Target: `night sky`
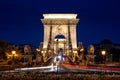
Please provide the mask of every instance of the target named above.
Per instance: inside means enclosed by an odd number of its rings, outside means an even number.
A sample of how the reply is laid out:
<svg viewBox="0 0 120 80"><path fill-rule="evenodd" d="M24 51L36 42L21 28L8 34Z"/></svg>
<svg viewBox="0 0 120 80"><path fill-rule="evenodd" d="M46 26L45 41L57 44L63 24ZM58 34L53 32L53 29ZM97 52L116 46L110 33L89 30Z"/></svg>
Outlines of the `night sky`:
<svg viewBox="0 0 120 80"><path fill-rule="evenodd" d="M120 7L119 0L0 0L0 40L5 40L11 43L20 44L31 44L35 46L39 46L40 42L44 41L43 40L43 26L41 21L39 20L44 17L42 15L42 14L47 13L74 13L78 14L77 18L81 19L77 25L77 40L78 42L82 41L83 43L83 45L87 46L92 43L98 43L104 39L108 39L112 41L114 43L120 43Z"/></svg>

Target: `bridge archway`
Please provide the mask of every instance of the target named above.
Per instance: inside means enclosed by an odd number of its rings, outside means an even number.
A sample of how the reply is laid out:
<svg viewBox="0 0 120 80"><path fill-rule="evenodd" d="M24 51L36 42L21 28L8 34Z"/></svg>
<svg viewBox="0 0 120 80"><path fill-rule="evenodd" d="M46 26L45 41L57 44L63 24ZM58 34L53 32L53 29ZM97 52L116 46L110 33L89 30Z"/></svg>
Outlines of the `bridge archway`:
<svg viewBox="0 0 120 80"><path fill-rule="evenodd" d="M57 50L56 49L61 48L64 49L64 51L66 51L66 53L69 53L69 50L76 50L77 49L77 40L76 40L76 25L77 25L77 23L78 23L79 19L76 18L77 17L77 14L43 14L44 18L40 20L42 20L42 22L44 26L44 42L43 42L43 50L47 51L46 50L51 50L51 49L54 49L55 52L57 52ZM66 44L65 44L65 49L63 48L63 42L66 42ZM57 37L59 38L59 37L62 37L62 39L56 39ZM64 35L65 38L63 39L63 37L61 35ZM58 42L58 48L56 47ZM65 50L66 48L67 50ZM59 37L58 37L59 34ZM61 43L61 44L60 44Z"/></svg>
<svg viewBox="0 0 120 80"><path fill-rule="evenodd" d="M64 35L56 35L54 39L54 49L56 54L62 54L66 53L66 39Z"/></svg>

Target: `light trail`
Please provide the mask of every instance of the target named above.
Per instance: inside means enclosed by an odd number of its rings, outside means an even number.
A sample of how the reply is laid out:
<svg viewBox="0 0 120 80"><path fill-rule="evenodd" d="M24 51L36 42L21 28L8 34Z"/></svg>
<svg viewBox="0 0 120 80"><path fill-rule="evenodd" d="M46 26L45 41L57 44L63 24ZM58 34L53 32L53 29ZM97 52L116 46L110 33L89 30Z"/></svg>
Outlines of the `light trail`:
<svg viewBox="0 0 120 80"><path fill-rule="evenodd" d="M41 69L50 69L51 68L52 69L58 67L56 66L46 66L42 67L37 67L25 68L17 68L14 70L28 70Z"/></svg>
<svg viewBox="0 0 120 80"><path fill-rule="evenodd" d="M105 66L86 66L72 65L69 64L65 65L67 64L62 64L62 66L63 66L70 70L77 70L82 71L80 70L87 71L99 71L112 72L116 72L120 73L120 68L109 67Z"/></svg>

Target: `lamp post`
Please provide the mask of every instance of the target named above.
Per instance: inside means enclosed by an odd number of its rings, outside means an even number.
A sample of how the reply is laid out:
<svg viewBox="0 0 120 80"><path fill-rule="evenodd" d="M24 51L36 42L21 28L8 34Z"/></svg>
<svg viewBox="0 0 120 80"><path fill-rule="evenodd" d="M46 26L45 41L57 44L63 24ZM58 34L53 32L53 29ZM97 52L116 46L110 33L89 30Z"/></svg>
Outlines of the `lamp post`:
<svg viewBox="0 0 120 80"><path fill-rule="evenodd" d="M13 56L13 58L12 58L14 62L14 57L16 53L16 51L14 50L12 51L11 52Z"/></svg>
<svg viewBox="0 0 120 80"><path fill-rule="evenodd" d="M105 58L106 52L105 50L102 50L101 53L103 57L103 63L105 59L106 62Z"/></svg>
<svg viewBox="0 0 120 80"><path fill-rule="evenodd" d="M105 73L104 67L106 66L106 57L105 59L106 51L104 50L102 50L101 53L103 57L103 73Z"/></svg>

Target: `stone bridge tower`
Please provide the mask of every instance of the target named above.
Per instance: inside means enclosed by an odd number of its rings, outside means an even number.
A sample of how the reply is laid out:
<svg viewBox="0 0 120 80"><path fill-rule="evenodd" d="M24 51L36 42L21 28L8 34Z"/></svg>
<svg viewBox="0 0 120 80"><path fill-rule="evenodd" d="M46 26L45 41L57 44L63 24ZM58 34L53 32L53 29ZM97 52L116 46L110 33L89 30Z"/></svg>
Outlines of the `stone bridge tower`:
<svg viewBox="0 0 120 80"><path fill-rule="evenodd" d="M44 26L44 39L43 46L43 50L49 50L53 49L56 54L57 52L60 48L63 49L64 53L68 53L70 49L72 52L72 50L76 50L77 49L77 45L76 32L76 24L78 23L79 19L76 19L77 15L78 14L43 14L43 17L45 18L41 19L41 20ZM59 38L55 38L58 36L63 36L65 37L61 39Z"/></svg>

